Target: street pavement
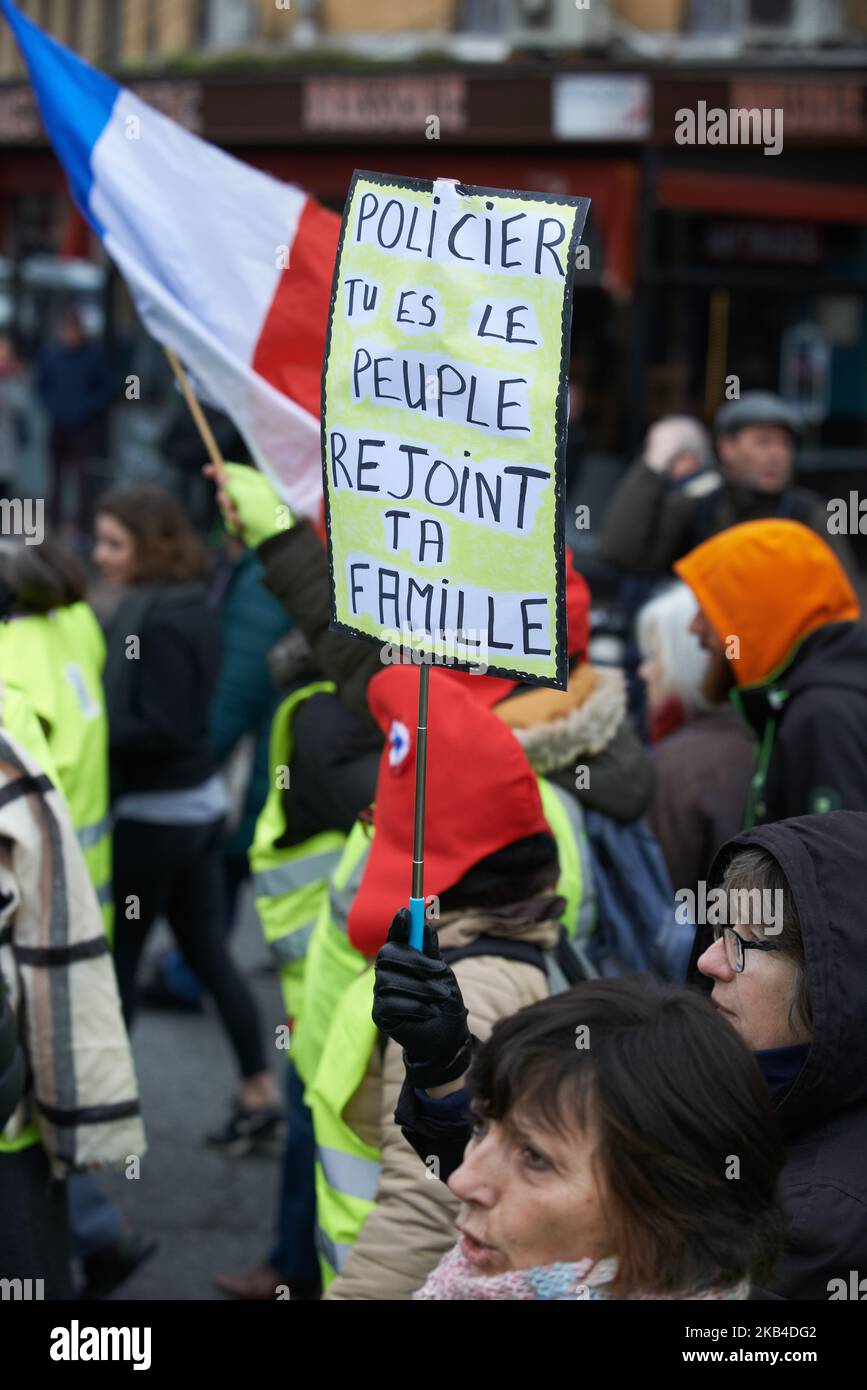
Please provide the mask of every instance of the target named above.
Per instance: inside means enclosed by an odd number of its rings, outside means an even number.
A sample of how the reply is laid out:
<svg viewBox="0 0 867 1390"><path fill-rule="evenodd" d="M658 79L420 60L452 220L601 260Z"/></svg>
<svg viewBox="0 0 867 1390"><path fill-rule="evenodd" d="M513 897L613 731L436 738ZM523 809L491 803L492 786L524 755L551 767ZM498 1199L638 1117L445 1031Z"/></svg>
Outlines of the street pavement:
<svg viewBox="0 0 867 1390"><path fill-rule="evenodd" d="M209 1282L215 1272L236 1272L266 1257L273 1242L275 1208L280 1170L279 1156L232 1159L217 1155L203 1145L204 1134L223 1125L237 1082L234 1058L210 1000L204 1014L176 1014L142 1009L136 1016L132 1036L148 1146L137 1181L118 1173L96 1175L100 1188L117 1203L135 1229L159 1241L158 1252L113 1295L114 1300L223 1300ZM283 1086L281 1071L285 1055L274 1044L276 1026L283 1022L278 977L262 972L268 957L248 889L242 897L232 943L233 954L257 997L274 1071ZM150 952L167 944L167 934L160 930Z"/></svg>

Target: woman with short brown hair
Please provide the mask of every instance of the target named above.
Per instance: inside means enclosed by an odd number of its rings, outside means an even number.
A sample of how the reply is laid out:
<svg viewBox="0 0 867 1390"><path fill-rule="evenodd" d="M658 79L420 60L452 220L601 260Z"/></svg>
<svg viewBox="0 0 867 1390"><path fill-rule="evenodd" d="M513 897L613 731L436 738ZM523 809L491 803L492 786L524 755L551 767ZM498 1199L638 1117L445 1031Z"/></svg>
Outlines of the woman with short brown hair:
<svg viewBox="0 0 867 1390"><path fill-rule="evenodd" d="M467 1080L475 1124L461 1163L447 1181L462 1204L456 1223L460 1238L416 1296L423 1299L597 1300L602 1299L745 1299L751 1285L766 1280L781 1246L782 1220L776 1194L783 1153L767 1089L747 1047L698 994L640 977L587 981L497 1022L489 1039L478 1048Z"/></svg>

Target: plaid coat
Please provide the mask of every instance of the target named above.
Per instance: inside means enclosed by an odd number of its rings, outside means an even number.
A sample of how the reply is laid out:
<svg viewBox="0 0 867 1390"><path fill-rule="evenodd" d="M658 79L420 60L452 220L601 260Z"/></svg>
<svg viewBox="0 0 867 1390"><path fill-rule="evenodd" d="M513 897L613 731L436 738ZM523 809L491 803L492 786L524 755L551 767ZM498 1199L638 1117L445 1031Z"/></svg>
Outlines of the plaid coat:
<svg viewBox="0 0 867 1390"><path fill-rule="evenodd" d="M145 1142L131 1051L122 1016L113 965L97 901L65 802L45 773L7 732L0 728L0 966L16 1015L29 1075L24 1097L2 1134L11 1141L34 1119L57 1178L78 1170L122 1165L128 1156L144 1154Z"/></svg>

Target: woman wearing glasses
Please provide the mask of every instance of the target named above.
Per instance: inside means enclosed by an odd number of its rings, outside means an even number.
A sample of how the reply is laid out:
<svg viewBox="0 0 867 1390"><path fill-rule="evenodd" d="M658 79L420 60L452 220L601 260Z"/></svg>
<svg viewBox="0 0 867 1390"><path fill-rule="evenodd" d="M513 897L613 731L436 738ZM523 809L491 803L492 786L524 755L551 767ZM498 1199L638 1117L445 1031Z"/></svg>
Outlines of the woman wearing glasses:
<svg viewBox="0 0 867 1390"><path fill-rule="evenodd" d="M784 1299L817 1300L863 1297L867 1291L867 813L836 811L770 824L735 837L719 852L708 877L708 888L723 887L727 901L760 903L765 915L698 930L698 973L692 983L703 983L719 1013L753 1051L771 1095L786 1149L780 1188L789 1233L768 1287ZM465 1080L446 1065L438 1081L437 1066L456 1056L465 1024L456 982L442 962L434 968L421 954L397 948L391 939L378 958L374 1020L403 1046L405 1059L428 1061L424 1091L406 1082L395 1116L407 1139L423 1157L438 1156L443 1179L458 1171L472 1129ZM732 1118L724 1087L717 1088L716 1103ZM712 1200L706 1218L712 1225L721 1212ZM702 1072L696 1053L690 1052L697 1076Z"/></svg>
<svg viewBox="0 0 867 1390"><path fill-rule="evenodd" d="M774 1101L787 1155L780 1190L791 1226L786 1251L777 1265L772 1288L787 1299L852 1298L850 1271L857 1271L856 1284L867 1272L867 813L839 811L785 820L740 835L723 847L710 870L708 886L721 885L729 902L742 889L774 910L760 920L713 928L714 939L696 962L713 1003L753 1050Z"/></svg>

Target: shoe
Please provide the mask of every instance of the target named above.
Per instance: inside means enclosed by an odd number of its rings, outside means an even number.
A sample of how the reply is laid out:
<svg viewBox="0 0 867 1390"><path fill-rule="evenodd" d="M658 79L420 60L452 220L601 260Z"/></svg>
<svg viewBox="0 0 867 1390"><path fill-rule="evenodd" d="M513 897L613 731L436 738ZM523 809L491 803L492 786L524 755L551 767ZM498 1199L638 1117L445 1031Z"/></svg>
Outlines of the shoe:
<svg viewBox="0 0 867 1390"><path fill-rule="evenodd" d="M137 1268L153 1255L158 1247L158 1242L135 1232L130 1232L111 1245L96 1251L82 1260L84 1280L78 1294L79 1300L90 1301L104 1299L130 1277Z"/></svg>
<svg viewBox="0 0 867 1390"><path fill-rule="evenodd" d="M223 1293L240 1300L249 1301L273 1301L277 1296L277 1289L287 1284L282 1275L265 1261L238 1275L216 1275L212 1281L215 1287Z"/></svg>
<svg viewBox="0 0 867 1390"><path fill-rule="evenodd" d="M138 992L138 1002L144 1007L165 1011L192 1013L200 1013L204 1011L202 1002L181 995L170 989L158 974L153 976L142 985Z"/></svg>
<svg viewBox="0 0 867 1390"><path fill-rule="evenodd" d="M278 1296L278 1290L285 1298L287 1290L291 1301L315 1301L321 1297L321 1284L319 1280L303 1281L286 1279L266 1261L239 1275L217 1275L211 1280L217 1289L228 1296L245 1301L274 1301Z"/></svg>
<svg viewBox="0 0 867 1390"><path fill-rule="evenodd" d="M231 1157L244 1157L256 1150L271 1150L282 1128L283 1112L278 1106L248 1108L236 1101L234 1108L224 1128L220 1131L208 1134L205 1141L208 1146L221 1151Z"/></svg>

